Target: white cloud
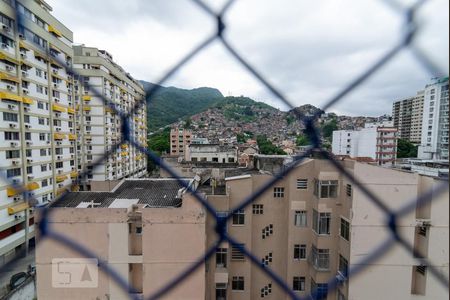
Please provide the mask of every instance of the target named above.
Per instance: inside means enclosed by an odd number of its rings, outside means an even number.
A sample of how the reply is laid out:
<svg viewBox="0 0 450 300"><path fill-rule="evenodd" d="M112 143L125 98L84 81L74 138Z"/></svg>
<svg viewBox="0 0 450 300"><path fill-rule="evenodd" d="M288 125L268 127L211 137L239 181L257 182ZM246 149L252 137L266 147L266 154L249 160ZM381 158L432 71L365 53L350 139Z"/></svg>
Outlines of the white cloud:
<svg viewBox="0 0 450 300"><path fill-rule="evenodd" d="M321 106L397 42L403 29L401 16L382 1L362 1L334 0L307 2L280 0L271 2L254 0L237 0L224 19L227 25L226 36L242 55L297 105L308 103ZM47 0L54 8L54 15L74 31L75 42L106 49L113 54L115 60L136 78L154 82L190 50L216 30L216 23L190 0L129 0L125 2L109 0ZM431 77L406 51L331 110L356 115L378 115L391 112L392 100L413 94L427 83ZM165 84L186 88L208 86L220 89L224 95L245 95L281 108L286 108L250 75L216 42L178 72ZM448 70L448 36L449 32L448 15L449 2L445 0L433 0L426 3L419 15L423 30L416 41L444 70ZM219 10L224 1L211 1L215 10ZM401 1L405 6L412 1Z"/></svg>

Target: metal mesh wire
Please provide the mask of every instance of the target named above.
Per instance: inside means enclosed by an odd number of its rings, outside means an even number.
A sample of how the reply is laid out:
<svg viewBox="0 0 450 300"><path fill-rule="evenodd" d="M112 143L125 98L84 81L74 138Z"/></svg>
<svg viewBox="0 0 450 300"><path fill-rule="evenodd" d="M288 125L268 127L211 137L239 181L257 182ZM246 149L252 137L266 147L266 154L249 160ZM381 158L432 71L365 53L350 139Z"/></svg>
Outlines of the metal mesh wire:
<svg viewBox="0 0 450 300"><path fill-rule="evenodd" d="M294 109L299 122L303 122L306 133L314 148L301 155L295 156L293 162L243 201L226 216L218 215L202 194L195 191L172 169L157 155L135 140L130 132L130 123L136 111L143 105L148 105L161 85L169 79L187 63L215 41L219 41L227 52L279 100L291 109L295 108L291 101L276 87L270 83L243 57L223 34L226 29L224 17L236 1L230 0L217 12L200 0L192 0L202 11L216 21L217 30L192 50L177 63L154 85L146 92L148 100L140 102L129 112L119 110L114 104L95 89L90 89L95 96L102 99L105 106L110 107L122 120L122 136L120 141L115 143L109 152L92 164L93 168L100 164L124 143L128 143L146 155L157 165L171 175L195 197L215 220L215 229L219 238L198 260L147 299L158 299L184 280L213 255L221 242L228 242L242 251L247 258L269 277L292 299L309 299L317 295L317 291L311 291L311 295L299 297L281 277L272 271L270 267L262 265L259 258L252 253L226 231L226 224L236 211L247 207L282 178L288 174L314 151L317 151L351 182L386 215L386 224L390 231L390 238L382 243L360 264L350 267L348 274L349 279L361 272L369 264L380 258L397 243L412 254L417 254L412 246L397 231L397 220L403 216L426 204L448 189L448 182L444 182L438 187L424 193L415 199L411 199L404 207L396 211L391 211L381 200L354 177L328 152L322 148L320 135L314 125L321 113L308 117L302 116ZM384 0L385 4L403 18L405 29L398 39L396 44L363 72L343 87L341 91L328 100L321 110L325 111L338 102L343 100L348 94L363 83L406 49L410 50L414 56L432 76L443 76L447 74L413 43L419 28L415 17L425 1L419 0L408 8L394 1ZM85 257L97 258L93 252L62 234L53 230L49 223L53 207L42 208L42 219L38 225L40 240L51 239L63 244ZM125 292L129 290L128 281L108 266L107 262L98 258L100 271L107 273ZM425 259L421 259L430 272L443 286L448 287L448 279ZM31 203L36 203L36 200L29 196L25 187L12 183L3 173L1 178L22 193L25 199ZM336 289L339 283L333 276L328 283L328 290ZM14 264L16 259L0 268L0 272ZM67 72L79 77L76 69L67 68ZM19 27L23 21L23 16L17 12L17 19ZM64 194L53 202L53 206L65 198ZM83 178L88 174L86 169L79 175ZM59 64L66 65L64 61Z"/></svg>

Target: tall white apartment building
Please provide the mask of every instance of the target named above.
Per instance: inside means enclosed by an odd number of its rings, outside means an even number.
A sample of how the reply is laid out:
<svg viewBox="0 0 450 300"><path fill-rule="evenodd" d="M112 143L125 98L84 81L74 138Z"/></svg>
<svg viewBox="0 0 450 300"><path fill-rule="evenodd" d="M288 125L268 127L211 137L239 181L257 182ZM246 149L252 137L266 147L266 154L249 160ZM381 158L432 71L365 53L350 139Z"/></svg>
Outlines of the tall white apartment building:
<svg viewBox="0 0 450 300"><path fill-rule="evenodd" d="M41 204L45 204L69 188L76 173L75 157L76 137L74 119L73 83L72 75L65 70L72 65L73 52L72 47L73 33L50 14L51 7L43 1L8 0L0 2L0 35L1 39L0 58L0 172L9 180L0 180L0 265L14 257L16 252L21 250L26 240L34 238L34 218L26 198L31 195ZM11 181L25 186L30 192L21 193L10 185ZM17 17L22 21L19 25Z"/></svg>
<svg viewBox="0 0 450 300"><path fill-rule="evenodd" d="M378 165L389 165L393 163L396 158L397 146L397 128L393 127L393 123L389 121L383 121L385 122L373 123L367 123L364 128L357 130L341 130L333 132L332 143L332 153L336 155L347 155L351 157L369 157L376 161Z"/></svg>
<svg viewBox="0 0 450 300"><path fill-rule="evenodd" d="M102 96L115 105L118 110L129 113L138 103L145 101L145 93L142 85L134 79L113 61L112 56L107 52L96 48L81 46L74 46L74 69L78 76L75 81L75 87L76 93L75 98L78 116L76 126L78 134L78 154L85 154L78 156L77 163L78 170L88 170L87 178L80 178L80 190L109 191L123 178L136 177L143 177L146 173L147 163L146 156L129 144L124 144L113 150L114 145L120 142L122 135L122 123L120 117L108 106L103 101ZM146 145L147 128L146 121L146 105L142 104L129 119L130 133L134 140L144 146ZM93 164L112 149L113 153L94 169Z"/></svg>
<svg viewBox="0 0 450 300"><path fill-rule="evenodd" d="M448 160L449 158L448 152L449 140L449 98L448 94L449 82L448 77L437 79L432 83L425 87L425 92L424 109L421 134L421 145L419 146L418 157L424 159Z"/></svg>

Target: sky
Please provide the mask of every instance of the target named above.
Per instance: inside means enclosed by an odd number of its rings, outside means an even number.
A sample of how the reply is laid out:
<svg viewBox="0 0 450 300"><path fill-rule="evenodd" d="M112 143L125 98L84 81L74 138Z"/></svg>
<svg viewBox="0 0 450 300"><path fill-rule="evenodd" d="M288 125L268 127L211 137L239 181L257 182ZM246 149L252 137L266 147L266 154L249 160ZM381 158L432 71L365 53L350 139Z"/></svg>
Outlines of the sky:
<svg viewBox="0 0 450 300"><path fill-rule="evenodd" d="M403 15L396 10L392 0L340 0L306 1L282 0L271 1L251 0L238 0L231 6L224 19L226 26L224 34L226 38L244 58L272 84L283 93L294 106L309 104L321 107L384 54L397 44L405 30ZM115 61L137 79L156 83L171 67L216 30L216 21L191 0L46 0L53 8L53 15L74 32L74 43L105 49L113 55ZM328 110L339 114L375 116L391 113L393 101L414 95L437 75L431 73L420 64L410 50L404 50L382 69ZM216 41L197 55L163 85L184 88L211 87L219 89L225 96L247 96L284 110L289 108L279 101L271 92L252 76L225 50L220 41ZM449 61L449 0L430 0L425 2L416 16L420 29L413 43L448 75ZM216 11L220 10L225 1L212 0L204 1ZM395 0L400 7L407 7L414 2L407 0Z"/></svg>

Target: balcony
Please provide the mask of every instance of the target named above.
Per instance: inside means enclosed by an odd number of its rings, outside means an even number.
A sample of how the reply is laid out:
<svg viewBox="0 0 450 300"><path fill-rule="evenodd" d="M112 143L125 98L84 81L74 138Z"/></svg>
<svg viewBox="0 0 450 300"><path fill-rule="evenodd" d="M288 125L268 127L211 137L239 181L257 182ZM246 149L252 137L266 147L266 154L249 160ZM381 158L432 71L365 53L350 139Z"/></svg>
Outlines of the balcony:
<svg viewBox="0 0 450 300"><path fill-rule="evenodd" d="M0 92L0 98L3 100L9 100L18 102L22 102L23 100L23 98L22 97L12 93L4 92Z"/></svg>
<svg viewBox="0 0 450 300"><path fill-rule="evenodd" d="M65 175L60 175L56 177L56 182L59 183L64 181L68 179L69 178Z"/></svg>
<svg viewBox="0 0 450 300"><path fill-rule="evenodd" d="M65 138L66 137L65 134L59 133L54 133L54 139L57 140L61 140Z"/></svg>
<svg viewBox="0 0 450 300"><path fill-rule="evenodd" d="M85 101L91 101L92 99L92 97L88 95L84 95L83 97L82 95L82 100Z"/></svg>
<svg viewBox="0 0 450 300"><path fill-rule="evenodd" d="M53 104L52 106L52 110L54 111L61 112L66 112L66 108L63 106L57 104Z"/></svg>

